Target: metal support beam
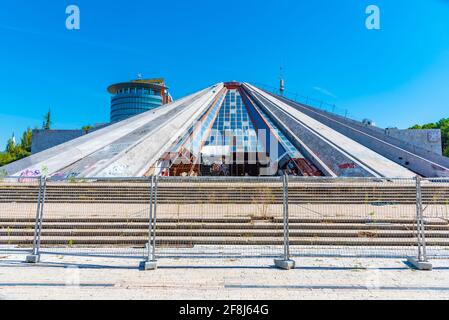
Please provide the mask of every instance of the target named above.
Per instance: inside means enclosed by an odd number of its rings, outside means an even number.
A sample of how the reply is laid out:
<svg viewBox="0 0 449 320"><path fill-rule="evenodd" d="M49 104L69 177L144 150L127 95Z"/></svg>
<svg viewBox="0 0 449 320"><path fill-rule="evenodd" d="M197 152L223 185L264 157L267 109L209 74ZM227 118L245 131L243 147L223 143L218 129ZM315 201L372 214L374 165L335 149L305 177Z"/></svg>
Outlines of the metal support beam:
<svg viewBox="0 0 449 320"><path fill-rule="evenodd" d="M423 215L422 196L421 179L420 175L415 177L416 185L416 216L417 232L418 254L418 258L412 257L408 258L408 262L418 270L432 270L432 264L428 262L427 257L426 247L425 228L425 223Z"/></svg>
<svg viewBox="0 0 449 320"><path fill-rule="evenodd" d="M40 250L42 229L44 206L46 194L46 185L47 181L46 177L39 177L39 187L37 203L37 210L36 215L34 232L33 245L32 253L26 257L26 263L36 263L40 262Z"/></svg>
<svg viewBox="0 0 449 320"><path fill-rule="evenodd" d="M141 263L141 268L145 270L157 270L157 261L155 256L156 234L156 224L155 220L156 214L157 178L158 177L153 176L151 177L150 194L150 199L149 222L148 238L147 249L147 256L146 260Z"/></svg>
<svg viewBox="0 0 449 320"><path fill-rule="evenodd" d="M283 259L275 259L274 262L276 267L287 270L295 268L295 261L290 259L289 236L289 225L288 202L288 176L285 172L282 178L283 182L283 214L284 248Z"/></svg>

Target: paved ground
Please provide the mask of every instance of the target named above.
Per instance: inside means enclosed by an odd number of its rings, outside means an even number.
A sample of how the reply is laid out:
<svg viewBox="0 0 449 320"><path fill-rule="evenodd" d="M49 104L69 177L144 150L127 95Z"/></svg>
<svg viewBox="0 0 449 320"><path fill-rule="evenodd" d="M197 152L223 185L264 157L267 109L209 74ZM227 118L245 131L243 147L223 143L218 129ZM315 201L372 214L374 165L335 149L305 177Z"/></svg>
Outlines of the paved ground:
<svg viewBox="0 0 449 320"><path fill-rule="evenodd" d="M142 271L138 269L139 259L132 259L45 255L40 265L28 265L23 263L24 255L15 253L0 253L0 299L248 299L449 299L449 260L433 260L435 268L430 272L412 270L400 259L311 258L298 258L296 270L284 271L273 268L271 259L227 259L223 260L187 259L163 259L159 261L159 269L155 271Z"/></svg>

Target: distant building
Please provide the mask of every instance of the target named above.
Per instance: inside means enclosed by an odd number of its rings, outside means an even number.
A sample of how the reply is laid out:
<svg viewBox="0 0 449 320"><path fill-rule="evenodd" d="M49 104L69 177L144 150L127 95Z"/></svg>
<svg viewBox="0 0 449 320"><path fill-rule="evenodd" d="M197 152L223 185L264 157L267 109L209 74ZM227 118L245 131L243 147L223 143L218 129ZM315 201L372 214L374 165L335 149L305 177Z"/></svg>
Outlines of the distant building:
<svg viewBox="0 0 449 320"><path fill-rule="evenodd" d="M79 137L87 133L82 130L52 130L34 129L32 133L32 143L31 150L32 154L35 154L53 147L57 145L61 144Z"/></svg>
<svg viewBox="0 0 449 320"><path fill-rule="evenodd" d="M138 79L127 82L114 84L108 87L107 91L113 95L111 99L110 120L111 123L118 122L133 116L161 106L168 103L172 102L172 98L168 91L163 78L156 79ZM69 141L111 124L109 123L97 125L92 129L88 131L79 129L71 130L45 130L37 129L33 130L32 141L32 154L40 152Z"/></svg>
<svg viewBox="0 0 449 320"><path fill-rule="evenodd" d="M71 130L54 130L34 129L32 132L32 138L31 153L35 154L48 149L77 138L104 127L110 124L98 124L88 131L79 129Z"/></svg>
<svg viewBox="0 0 449 320"><path fill-rule="evenodd" d="M165 86L164 79L138 79L133 81L114 84L108 88L108 92L113 94L111 101L110 122L117 122L126 119L130 117L158 107L165 104L172 102L172 98L168 92L168 88Z"/></svg>

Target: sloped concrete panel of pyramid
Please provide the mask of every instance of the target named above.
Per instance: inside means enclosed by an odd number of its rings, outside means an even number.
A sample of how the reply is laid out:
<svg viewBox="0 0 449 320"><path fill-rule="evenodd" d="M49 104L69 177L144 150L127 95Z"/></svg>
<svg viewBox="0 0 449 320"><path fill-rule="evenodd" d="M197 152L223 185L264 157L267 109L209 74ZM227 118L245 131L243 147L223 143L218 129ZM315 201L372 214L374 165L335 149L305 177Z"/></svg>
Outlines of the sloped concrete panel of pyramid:
<svg viewBox="0 0 449 320"><path fill-rule="evenodd" d="M305 132L314 134L308 136L307 143L309 147L319 154L319 158L323 162L328 158L327 162L338 176L347 176L340 169L346 170L357 162L374 171L380 176L395 177L407 177L407 171L426 177L449 177L449 158L437 154L426 152L422 148L405 146L401 141L394 141L387 135L381 136L378 131L374 134L361 123L343 118L328 112L324 112L271 93L266 92L246 83L249 89L265 100L267 107L271 109L271 116L282 122L281 126L287 129L292 127L295 134ZM333 158L339 151L348 155L352 158L351 162L345 163ZM336 145L334 151L326 152L321 148L323 140L327 140L327 143Z"/></svg>
<svg viewBox="0 0 449 320"><path fill-rule="evenodd" d="M318 158L327 163L327 167L333 172L341 176L342 161L356 165L344 169L356 169L354 176L374 176L395 177L410 178L415 176L416 174L398 164L391 161L379 154L352 140L327 126L321 123L257 88L248 84L246 84L253 92L267 100L269 104L288 116L288 118L294 120L296 124L301 126L317 139L320 143L308 144L309 148L315 146L315 156L319 152ZM342 159L336 158L337 154L341 155ZM289 124L284 124L285 128ZM320 148L316 148L319 144Z"/></svg>
<svg viewBox="0 0 449 320"><path fill-rule="evenodd" d="M169 104L114 124L107 127L8 165L2 168L10 175L17 176L35 174L54 175L62 177L72 176L85 177L104 175L109 176L141 176L146 166L151 165L151 159L156 158L171 141L175 137L180 134L189 124L213 98L218 90L222 88L223 84L218 84Z"/></svg>

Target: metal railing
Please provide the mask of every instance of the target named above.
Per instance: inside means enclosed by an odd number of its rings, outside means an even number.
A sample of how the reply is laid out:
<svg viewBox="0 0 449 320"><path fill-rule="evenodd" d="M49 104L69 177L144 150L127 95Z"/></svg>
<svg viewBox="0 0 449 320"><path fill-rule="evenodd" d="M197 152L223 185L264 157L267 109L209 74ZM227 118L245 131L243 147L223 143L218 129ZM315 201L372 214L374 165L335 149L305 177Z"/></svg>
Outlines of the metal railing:
<svg viewBox="0 0 449 320"><path fill-rule="evenodd" d="M305 95L297 92L285 91L283 93L283 97L284 97L297 103L312 107L328 113L329 113L361 122L364 119L350 112L347 108L342 108L338 106L334 103L330 103L321 99L315 98L309 95ZM268 92L272 93L276 95L280 95L279 88L270 85L259 83L255 83L258 87Z"/></svg>
<svg viewBox="0 0 449 320"><path fill-rule="evenodd" d="M447 227L449 220L449 191L446 189L449 184L449 178L438 178L418 179L422 189L420 200L418 192L417 206L418 222L421 227L420 250L419 255L424 255L424 259L449 259L449 231Z"/></svg>
<svg viewBox="0 0 449 320"><path fill-rule="evenodd" d="M269 178L245 178L215 177L199 178L159 177L158 182L158 223L156 228L158 232L158 256L194 256L198 257L243 256L253 257L268 256L277 256L282 252L283 230L282 226L283 208L283 183L281 177Z"/></svg>
<svg viewBox="0 0 449 320"><path fill-rule="evenodd" d="M41 177L5 177L0 180L0 251L29 253L28 262L38 262L41 254L58 254L116 256L139 258L150 262L169 257L270 257L288 260L292 257L319 256L394 257L404 258L413 257L423 263L428 259L449 258L449 179L340 178L308 177L293 177L285 175L281 177L164 177L124 178L72 178L65 180Z"/></svg>

